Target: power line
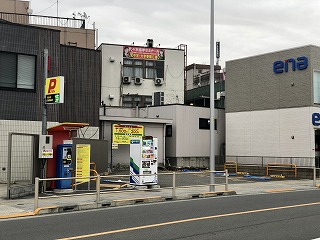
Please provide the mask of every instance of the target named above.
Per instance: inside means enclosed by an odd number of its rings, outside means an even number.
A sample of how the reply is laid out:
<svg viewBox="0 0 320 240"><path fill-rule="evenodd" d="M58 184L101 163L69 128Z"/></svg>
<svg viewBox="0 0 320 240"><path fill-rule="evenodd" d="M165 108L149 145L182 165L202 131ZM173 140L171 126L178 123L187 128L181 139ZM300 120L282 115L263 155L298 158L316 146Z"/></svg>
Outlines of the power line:
<svg viewBox="0 0 320 240"><path fill-rule="evenodd" d="M56 4L57 4L57 1L54 2L54 3L45 9L39 12L35 13L36 14L42 13L43 12L47 10Z"/></svg>

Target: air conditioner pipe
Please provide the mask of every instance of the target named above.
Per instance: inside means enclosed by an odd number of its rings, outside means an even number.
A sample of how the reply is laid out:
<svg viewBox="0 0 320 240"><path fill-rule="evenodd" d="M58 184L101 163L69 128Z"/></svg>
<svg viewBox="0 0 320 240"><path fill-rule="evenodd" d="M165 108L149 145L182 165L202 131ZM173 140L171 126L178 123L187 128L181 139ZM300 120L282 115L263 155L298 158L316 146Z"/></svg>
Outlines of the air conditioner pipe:
<svg viewBox="0 0 320 240"><path fill-rule="evenodd" d="M135 117L138 118L139 116L139 102L136 102L136 108Z"/></svg>

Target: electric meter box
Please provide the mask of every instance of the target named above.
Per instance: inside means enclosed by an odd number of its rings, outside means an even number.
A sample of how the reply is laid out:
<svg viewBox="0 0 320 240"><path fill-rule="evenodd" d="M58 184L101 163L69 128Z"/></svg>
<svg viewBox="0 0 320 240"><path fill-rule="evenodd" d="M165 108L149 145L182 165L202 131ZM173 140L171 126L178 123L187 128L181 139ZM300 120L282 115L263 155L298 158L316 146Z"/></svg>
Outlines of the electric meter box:
<svg viewBox="0 0 320 240"><path fill-rule="evenodd" d="M53 158L53 135L39 135L39 158Z"/></svg>
<svg viewBox="0 0 320 240"><path fill-rule="evenodd" d="M137 137L135 138L130 138L130 184L137 185L154 185L158 183L158 179L157 175L158 171L158 142L157 138L153 138L152 136L145 136L141 138Z"/></svg>

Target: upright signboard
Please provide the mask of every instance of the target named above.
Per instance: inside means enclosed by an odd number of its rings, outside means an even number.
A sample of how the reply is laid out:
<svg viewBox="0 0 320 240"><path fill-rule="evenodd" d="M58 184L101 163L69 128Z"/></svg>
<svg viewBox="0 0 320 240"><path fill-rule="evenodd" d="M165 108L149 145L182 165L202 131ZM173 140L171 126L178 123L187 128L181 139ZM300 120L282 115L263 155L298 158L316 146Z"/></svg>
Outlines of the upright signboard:
<svg viewBox="0 0 320 240"><path fill-rule="evenodd" d="M115 144L130 144L130 138L133 137L140 137L140 139L143 135L144 129L144 127L140 125L127 125L117 124L113 124L113 138L112 143Z"/></svg>
<svg viewBox="0 0 320 240"><path fill-rule="evenodd" d="M91 180L89 179L90 173L90 144L77 144L76 147L76 177L87 177L89 178L85 178L77 179L76 182L87 182Z"/></svg>
<svg viewBox="0 0 320 240"><path fill-rule="evenodd" d="M56 76L58 77L47 78L46 81L45 91L46 97L46 104L52 104L63 103L64 101L64 77L62 76Z"/></svg>

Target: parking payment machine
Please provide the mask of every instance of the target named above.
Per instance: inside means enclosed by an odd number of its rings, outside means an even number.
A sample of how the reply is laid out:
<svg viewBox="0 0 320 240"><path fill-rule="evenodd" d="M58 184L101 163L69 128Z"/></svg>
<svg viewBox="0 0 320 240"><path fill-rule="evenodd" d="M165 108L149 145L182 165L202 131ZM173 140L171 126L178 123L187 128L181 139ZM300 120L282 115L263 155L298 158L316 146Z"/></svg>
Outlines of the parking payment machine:
<svg viewBox="0 0 320 240"><path fill-rule="evenodd" d="M141 138L131 138L130 141L130 184L139 185L153 185L158 183L157 175L158 163L158 144L157 138L153 138L152 136L145 136ZM149 174L155 174L148 176L138 176L141 175L147 175Z"/></svg>
<svg viewBox="0 0 320 240"><path fill-rule="evenodd" d="M72 177L72 158L71 160L72 154L72 144L59 144L61 145L57 145L57 163L56 174L57 178L68 178ZM71 180L58 180L56 183L56 188L61 189L67 189L71 188Z"/></svg>

